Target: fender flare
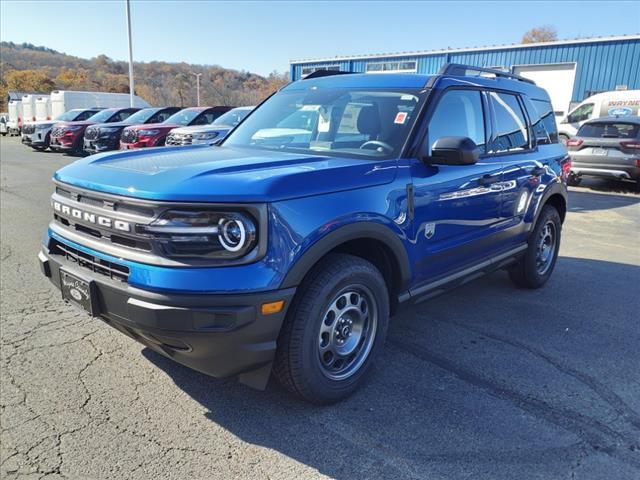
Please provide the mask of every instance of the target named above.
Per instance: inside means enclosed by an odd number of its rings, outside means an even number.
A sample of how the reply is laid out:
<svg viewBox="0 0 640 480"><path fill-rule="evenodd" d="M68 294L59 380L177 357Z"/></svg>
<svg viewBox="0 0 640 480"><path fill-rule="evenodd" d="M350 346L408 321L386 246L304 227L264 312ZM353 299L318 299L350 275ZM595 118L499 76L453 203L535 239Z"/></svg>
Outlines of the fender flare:
<svg viewBox="0 0 640 480"><path fill-rule="evenodd" d="M386 245L395 259L400 271L401 291L409 284L411 277L411 270L407 251L401 239L388 227L378 223L370 222L358 222L340 227L321 238L309 247L295 262L281 283L280 288L288 288L298 286L309 271L322 257L338 246L346 242L359 239L376 240Z"/></svg>
<svg viewBox="0 0 640 480"><path fill-rule="evenodd" d="M558 182L550 185L543 193L539 201L533 218L532 227L536 224L543 207L547 202L552 195L559 194L563 198L568 212L568 193L566 185Z"/></svg>

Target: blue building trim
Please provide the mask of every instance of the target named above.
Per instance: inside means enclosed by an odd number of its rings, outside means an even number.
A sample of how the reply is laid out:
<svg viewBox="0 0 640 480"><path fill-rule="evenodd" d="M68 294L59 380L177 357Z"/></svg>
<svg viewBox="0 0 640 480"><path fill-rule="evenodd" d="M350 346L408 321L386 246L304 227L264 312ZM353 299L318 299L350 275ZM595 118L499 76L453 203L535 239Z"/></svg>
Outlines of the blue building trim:
<svg viewBox="0 0 640 480"><path fill-rule="evenodd" d="M452 62L487 67L504 67L512 70L514 66L575 63L576 71L572 102L578 102L597 92L612 90L621 85L625 85L629 89L640 89L640 35L627 36L542 43L527 45L520 45L397 54L386 54L303 61L292 61L290 67L291 80L299 80L302 76L303 68L322 68L339 66L341 71L366 72L366 65L376 62L417 61L416 74L435 74L445 63Z"/></svg>

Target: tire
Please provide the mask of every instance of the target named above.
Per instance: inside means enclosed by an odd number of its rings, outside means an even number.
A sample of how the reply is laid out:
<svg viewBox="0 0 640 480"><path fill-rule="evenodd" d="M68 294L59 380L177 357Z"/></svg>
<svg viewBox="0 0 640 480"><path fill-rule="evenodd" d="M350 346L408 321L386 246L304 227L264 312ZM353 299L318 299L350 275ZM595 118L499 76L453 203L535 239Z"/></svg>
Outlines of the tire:
<svg viewBox="0 0 640 480"><path fill-rule="evenodd" d="M366 260L354 256L342 254L330 254L318 263L305 277L288 312L279 338L273 372L278 381L289 391L307 401L320 405L332 404L350 395L361 385L366 374L382 349L387 332L389 312L389 297L385 281L379 270Z"/></svg>
<svg viewBox="0 0 640 480"><path fill-rule="evenodd" d="M581 183L582 179L582 178L574 173L570 173L567 182L569 186L577 186Z"/></svg>
<svg viewBox="0 0 640 480"><path fill-rule="evenodd" d="M562 223L558 212L552 205L544 205L535 227L528 240L528 247L522 259L508 271L511 279L518 287L533 289L542 287L547 281L554 270L560 245Z"/></svg>

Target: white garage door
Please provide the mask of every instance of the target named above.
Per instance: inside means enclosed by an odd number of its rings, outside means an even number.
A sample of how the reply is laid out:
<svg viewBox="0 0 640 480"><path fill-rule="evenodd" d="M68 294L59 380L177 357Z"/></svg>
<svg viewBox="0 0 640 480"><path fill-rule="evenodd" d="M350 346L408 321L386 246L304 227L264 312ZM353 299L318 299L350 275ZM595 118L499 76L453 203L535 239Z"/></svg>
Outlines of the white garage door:
<svg viewBox="0 0 640 480"><path fill-rule="evenodd" d="M543 88L549 93L556 117L563 117L568 111L572 96L575 77L575 63L568 63L564 64L526 65L514 66L514 73L534 81L539 86Z"/></svg>

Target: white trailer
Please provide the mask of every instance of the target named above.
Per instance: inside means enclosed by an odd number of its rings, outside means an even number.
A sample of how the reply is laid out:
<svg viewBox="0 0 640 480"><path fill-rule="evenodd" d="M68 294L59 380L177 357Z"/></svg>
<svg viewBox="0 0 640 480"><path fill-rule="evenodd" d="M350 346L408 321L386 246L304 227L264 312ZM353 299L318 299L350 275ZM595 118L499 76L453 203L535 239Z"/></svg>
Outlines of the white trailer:
<svg viewBox="0 0 640 480"><path fill-rule="evenodd" d="M36 97L35 102L35 113L36 121L49 120L51 119L51 101L49 95L41 95Z"/></svg>
<svg viewBox="0 0 640 480"><path fill-rule="evenodd" d="M32 94L23 95L22 100L23 117L23 122L30 122L36 120L35 115L35 100L37 95Z"/></svg>
<svg viewBox="0 0 640 480"><path fill-rule="evenodd" d="M51 114L54 119L69 110L79 108L103 107L106 108L129 107L130 103L129 94L117 93L92 92L78 91L53 91L51 94ZM151 106L138 96L134 96L134 107L145 108Z"/></svg>
<svg viewBox="0 0 640 480"><path fill-rule="evenodd" d="M22 100L11 100L8 104L9 121L7 123L7 128L10 135L19 135L22 127L23 115Z"/></svg>

